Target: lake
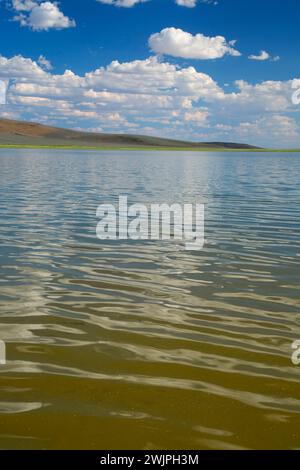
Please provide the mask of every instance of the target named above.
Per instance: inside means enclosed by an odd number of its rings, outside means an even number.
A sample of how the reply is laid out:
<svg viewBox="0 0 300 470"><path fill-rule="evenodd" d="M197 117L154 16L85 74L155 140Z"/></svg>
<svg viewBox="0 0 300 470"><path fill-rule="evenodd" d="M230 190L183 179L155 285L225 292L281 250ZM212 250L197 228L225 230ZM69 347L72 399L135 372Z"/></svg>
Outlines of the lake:
<svg viewBox="0 0 300 470"><path fill-rule="evenodd" d="M111 152L46 150L1 150L0 154L0 267L0 339L6 343L7 364L0 367L0 448L11 449L218 449L300 448L300 366L292 364L293 342L300 339L300 153ZM202 251L186 251L178 241L102 241L96 238L96 209L99 204L116 202L121 193L132 203L182 203L197 202L205 204L205 245Z"/></svg>

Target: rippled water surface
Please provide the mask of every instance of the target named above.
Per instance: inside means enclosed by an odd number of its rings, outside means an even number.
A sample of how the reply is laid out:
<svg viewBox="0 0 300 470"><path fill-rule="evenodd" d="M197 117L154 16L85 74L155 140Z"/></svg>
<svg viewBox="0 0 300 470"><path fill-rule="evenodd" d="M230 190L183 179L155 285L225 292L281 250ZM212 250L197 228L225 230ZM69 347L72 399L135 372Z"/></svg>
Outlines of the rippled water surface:
<svg viewBox="0 0 300 470"><path fill-rule="evenodd" d="M0 337L7 345L7 364L0 366L0 448L167 449L300 448L300 367L291 364L292 343L300 338L300 154L209 153L93 152L0 150L0 265ZM203 202L206 206L206 245L202 251L186 252L181 243L171 241L125 242L104 242L96 239L96 208L100 203L117 201L119 194L127 194L130 202Z"/></svg>

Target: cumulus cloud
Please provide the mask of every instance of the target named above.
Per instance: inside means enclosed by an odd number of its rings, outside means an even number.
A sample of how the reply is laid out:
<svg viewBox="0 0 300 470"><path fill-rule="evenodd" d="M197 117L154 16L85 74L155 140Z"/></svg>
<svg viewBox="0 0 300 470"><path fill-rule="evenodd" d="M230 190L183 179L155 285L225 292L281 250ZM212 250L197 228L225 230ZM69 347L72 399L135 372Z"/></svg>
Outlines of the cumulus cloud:
<svg viewBox="0 0 300 470"><path fill-rule="evenodd" d="M209 116L209 112L206 110L201 110L196 109L196 110L189 111L184 114L184 120L188 122L194 122L198 124L199 126L203 126L207 125L207 119Z"/></svg>
<svg viewBox="0 0 300 470"><path fill-rule="evenodd" d="M50 29L64 29L76 26L75 25L75 21L67 17L60 9L58 3L54 2L46 1L20 0L12 0L12 5L14 9L18 14L13 17L14 21L18 21L22 26L26 26L35 31L46 31Z"/></svg>
<svg viewBox="0 0 300 470"><path fill-rule="evenodd" d="M267 51L263 50L258 54L257 55L253 54L248 57L250 60L261 61L266 61L270 60L271 61L276 62L281 59L279 58L281 57L277 56L272 57Z"/></svg>
<svg viewBox="0 0 300 470"><path fill-rule="evenodd" d="M17 11L31 11L37 4L37 2L32 0L12 0L12 4L13 8Z"/></svg>
<svg viewBox="0 0 300 470"><path fill-rule="evenodd" d="M9 59L2 56L0 56L0 72L1 78L11 79L30 80L38 80L38 81L47 76L46 74L37 63L29 58L24 58L20 54Z"/></svg>
<svg viewBox="0 0 300 470"><path fill-rule="evenodd" d="M271 116L261 116L252 121L245 121L240 123L234 131L243 139L249 139L263 142L267 133L274 135L280 140L280 145L284 144L288 145L299 137L299 124L293 118L280 114L276 114Z"/></svg>
<svg viewBox="0 0 300 470"><path fill-rule="evenodd" d="M155 57L127 62L114 61L107 66L98 68L83 75L77 75L69 69L62 74L55 74L45 67L45 57L41 56L38 63L30 59L19 56L8 58L0 57L0 77L10 81L7 98L7 105L0 108L1 116L16 116L50 124L83 129L101 129L105 132L123 132L146 133L196 140L236 140L262 145L276 145L275 136L280 144L285 140L290 145L300 145L300 139L297 109L291 102L292 87L299 80L281 81L269 81L253 84L240 80L235 83L236 91L227 92L210 76L197 70L193 67L181 67L162 61Z"/></svg>
<svg viewBox="0 0 300 470"><path fill-rule="evenodd" d="M235 45L235 41L227 42L223 36L208 37L200 34L193 35L180 29L172 27L164 29L158 33L152 34L149 39L149 45L152 51L158 54L162 54L189 59L200 59L204 60L221 58L225 55L228 54L232 56L238 56L242 55L233 46Z"/></svg>

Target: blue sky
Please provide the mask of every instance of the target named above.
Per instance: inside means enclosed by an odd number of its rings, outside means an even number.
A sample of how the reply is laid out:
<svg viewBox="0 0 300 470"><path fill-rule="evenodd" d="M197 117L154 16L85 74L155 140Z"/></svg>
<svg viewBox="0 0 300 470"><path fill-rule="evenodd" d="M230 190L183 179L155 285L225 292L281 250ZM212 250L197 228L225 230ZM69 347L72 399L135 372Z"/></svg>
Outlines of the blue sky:
<svg viewBox="0 0 300 470"><path fill-rule="evenodd" d="M140 133L196 140L211 140L242 141L255 144L288 147L300 146L299 104L293 103L292 96L300 81L298 54L300 43L298 20L300 16L300 3L296 0L220 0L216 1L202 0L66 0L58 2L35 0L0 0L0 37L1 41L0 78L8 84L6 105L0 105L0 115L7 118L32 120L48 124L95 131Z"/></svg>

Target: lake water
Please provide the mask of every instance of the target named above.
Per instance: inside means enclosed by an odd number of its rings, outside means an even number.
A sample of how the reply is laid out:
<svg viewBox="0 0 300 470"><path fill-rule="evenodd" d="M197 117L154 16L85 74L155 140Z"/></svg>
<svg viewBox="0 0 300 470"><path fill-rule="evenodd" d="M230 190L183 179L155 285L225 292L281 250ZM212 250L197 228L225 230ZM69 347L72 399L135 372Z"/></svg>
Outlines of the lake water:
<svg viewBox="0 0 300 470"><path fill-rule="evenodd" d="M300 154L287 154L160 152L105 152L18 150L0 150L0 266L0 339L7 343L7 364L0 366L0 447L11 449L72 449L185 449L300 448L300 367L292 364L292 343L300 338ZM119 194L128 195L129 202L202 202L206 208L205 248L201 251L186 251L178 241L100 241L95 237L97 205L117 201Z"/></svg>

